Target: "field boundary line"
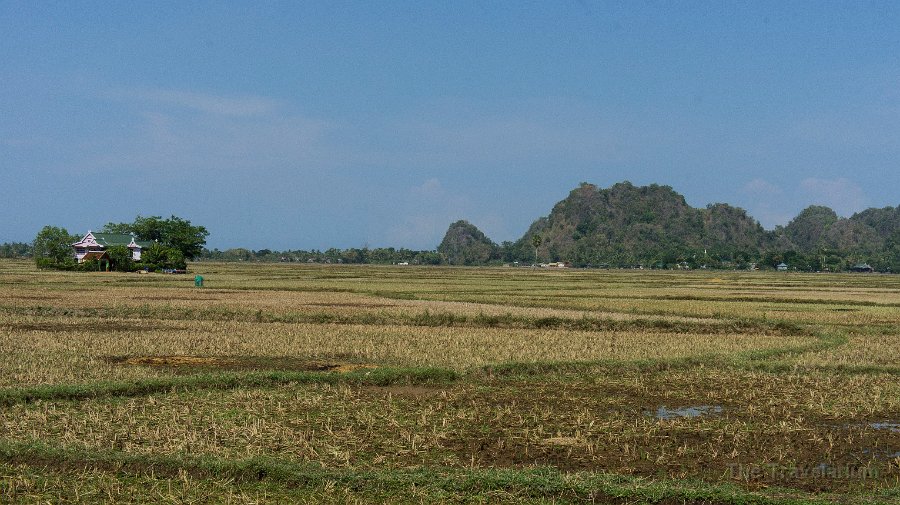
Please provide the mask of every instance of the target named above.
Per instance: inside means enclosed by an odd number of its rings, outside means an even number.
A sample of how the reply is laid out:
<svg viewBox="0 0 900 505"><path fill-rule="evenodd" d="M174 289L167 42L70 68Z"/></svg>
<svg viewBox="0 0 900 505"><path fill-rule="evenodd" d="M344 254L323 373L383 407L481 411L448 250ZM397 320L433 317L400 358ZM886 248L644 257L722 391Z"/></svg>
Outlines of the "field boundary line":
<svg viewBox="0 0 900 505"><path fill-rule="evenodd" d="M228 321L262 323L314 324L433 327L449 327L558 330L577 331L626 331L651 329L676 333L699 333L718 334L762 332L768 334L795 336L812 336L801 325L784 321L742 318L709 320L705 322L671 321L660 318L645 317L621 320L605 317L574 317L570 318L555 316L534 317L509 313L498 315L481 314L470 315L426 310L418 314L408 315L380 313L367 313L349 316L326 312L292 312L277 314L255 310L224 308L192 309L166 306L153 308L149 306L78 309L32 306L28 307L3 305L0 310L10 314L41 317L82 317L86 318L185 321Z"/></svg>
<svg viewBox="0 0 900 505"><path fill-rule="evenodd" d="M110 397L131 397L185 390L212 389L226 390L239 388L270 387L285 384L355 384L384 386L398 384L429 385L450 383L459 379L459 374L451 370L435 368L381 368L355 370L345 373L335 372L287 371L252 372L236 372L167 377L128 381L54 385L0 390L0 407L21 403L31 403L36 401L81 400Z"/></svg>
<svg viewBox="0 0 900 505"><path fill-rule="evenodd" d="M793 372L799 370L827 371L854 374L864 374L881 373L900 376L900 367L871 365L802 365L785 361L770 361L776 358L823 351L846 345L849 341L845 332L826 332L820 329L810 331L807 335L816 339L810 343L796 346L746 351L735 354L714 353L671 358L624 360L601 359L597 360L579 361L508 362L486 365L479 368L480 373L490 376L538 376L549 373L576 372L584 372L598 368L621 370L648 371L663 371L677 369L686 369L700 366L716 368L729 368L779 373Z"/></svg>

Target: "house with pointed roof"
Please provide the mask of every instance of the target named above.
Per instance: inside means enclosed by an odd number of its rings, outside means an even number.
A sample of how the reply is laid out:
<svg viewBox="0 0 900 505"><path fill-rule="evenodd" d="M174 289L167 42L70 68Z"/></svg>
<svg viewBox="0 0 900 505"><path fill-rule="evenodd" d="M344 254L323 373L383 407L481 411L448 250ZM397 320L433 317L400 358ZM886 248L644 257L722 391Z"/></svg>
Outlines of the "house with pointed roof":
<svg viewBox="0 0 900 505"><path fill-rule="evenodd" d="M109 247L120 245L124 245L131 251L133 260L140 261L142 250L150 246L153 242L137 241L133 235L124 234L102 233L89 232L80 240L72 245L77 262L81 263L89 259L95 259L101 257Z"/></svg>

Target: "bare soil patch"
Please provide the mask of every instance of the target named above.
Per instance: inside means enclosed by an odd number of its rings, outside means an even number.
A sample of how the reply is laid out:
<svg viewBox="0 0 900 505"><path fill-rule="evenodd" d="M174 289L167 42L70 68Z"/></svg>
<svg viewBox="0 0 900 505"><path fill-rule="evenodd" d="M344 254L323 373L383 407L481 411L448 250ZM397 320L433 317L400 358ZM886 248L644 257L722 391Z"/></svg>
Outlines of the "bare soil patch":
<svg viewBox="0 0 900 505"><path fill-rule="evenodd" d="M236 371L271 370L328 372L347 373L362 369L369 369L378 367L373 364L341 362L327 362L305 358L289 357L241 356L203 356L166 355L162 356L113 356L104 358L107 362L124 366L141 366L167 368L174 371L189 372L199 369Z"/></svg>

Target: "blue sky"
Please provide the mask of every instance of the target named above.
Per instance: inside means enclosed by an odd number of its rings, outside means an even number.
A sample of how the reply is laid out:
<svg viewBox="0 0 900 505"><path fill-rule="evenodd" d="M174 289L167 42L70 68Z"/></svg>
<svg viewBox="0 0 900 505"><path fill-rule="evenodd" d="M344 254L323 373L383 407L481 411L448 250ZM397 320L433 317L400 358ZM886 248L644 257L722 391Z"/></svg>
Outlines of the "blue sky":
<svg viewBox="0 0 900 505"><path fill-rule="evenodd" d="M896 2L482 2L45 2L0 0L0 202L0 241L28 241L47 223L79 233L140 215L178 215L210 229L209 246L279 249L378 246L434 249L451 221L469 219L496 241L513 240L583 180L605 187L623 180L670 185L696 207L722 201L745 208L767 228L785 223L808 204L825 204L846 216L864 208L900 205L900 8Z"/></svg>

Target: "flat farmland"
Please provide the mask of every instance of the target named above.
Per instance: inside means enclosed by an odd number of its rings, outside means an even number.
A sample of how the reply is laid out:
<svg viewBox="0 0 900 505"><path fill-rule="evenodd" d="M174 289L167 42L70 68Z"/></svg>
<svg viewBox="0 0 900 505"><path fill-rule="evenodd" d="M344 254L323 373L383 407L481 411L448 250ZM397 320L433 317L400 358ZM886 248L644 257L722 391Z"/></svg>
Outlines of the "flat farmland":
<svg viewBox="0 0 900 505"><path fill-rule="evenodd" d="M420 503L900 503L900 277L892 275L567 270L218 263L194 263L189 268L206 279L204 288L194 287L193 275L39 272L32 263L5 260L0 268L0 502L173 503L365 502Z"/></svg>

